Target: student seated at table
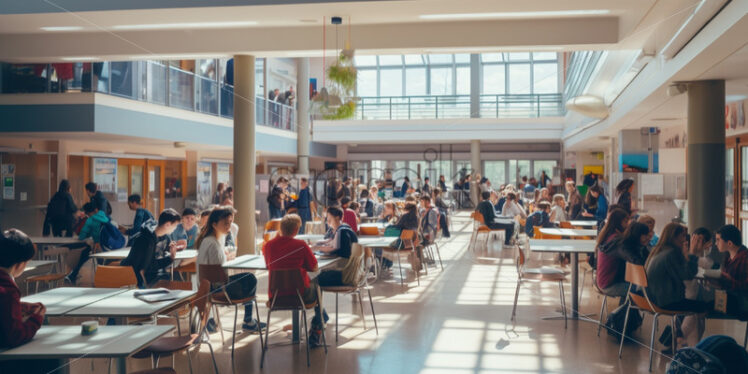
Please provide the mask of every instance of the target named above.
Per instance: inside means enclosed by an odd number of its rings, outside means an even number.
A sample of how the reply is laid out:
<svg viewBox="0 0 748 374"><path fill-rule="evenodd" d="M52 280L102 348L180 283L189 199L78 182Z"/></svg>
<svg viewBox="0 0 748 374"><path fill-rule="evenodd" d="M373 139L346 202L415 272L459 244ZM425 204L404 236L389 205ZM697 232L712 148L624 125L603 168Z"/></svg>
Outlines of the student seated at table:
<svg viewBox="0 0 748 374"><path fill-rule="evenodd" d="M510 245L514 230L514 223L503 223L495 222L496 217L495 214L494 207L490 200L491 193L488 190L481 193L482 200L478 205L476 211L480 213L483 217L485 225L492 229L501 229L505 230L505 245ZM509 206L515 206L517 205L510 205L515 201L511 199L517 198L513 194L509 194L512 198L507 201L504 207L505 212L514 210ZM524 213L524 211L520 207L519 209ZM514 215L510 216L514 218Z"/></svg>
<svg viewBox="0 0 748 374"><path fill-rule="evenodd" d="M344 197L340 200L341 204L341 209L344 213L342 220L355 232L358 232L358 218L354 210L350 209L351 199L347 197Z"/></svg>
<svg viewBox="0 0 748 374"><path fill-rule="evenodd" d="M42 325L46 310L43 304L21 302L21 292L14 280L23 273L27 263L35 254L35 247L28 237L21 231L13 229L0 233L0 350L17 347L30 341ZM43 373L52 372L57 366L57 360L35 360L20 360L0 361L0 372L4 374L23 373Z"/></svg>
<svg viewBox="0 0 748 374"><path fill-rule="evenodd" d="M103 224L109 224L110 220L104 212L99 210L94 203L90 202L83 205L84 212L88 217L81 231L78 236L78 240L86 240L89 245L82 250L78 263L66 277L66 281L72 285L76 284L79 272L83 265L87 262L90 257L91 251L95 253L101 251L100 236Z"/></svg>
<svg viewBox="0 0 748 374"><path fill-rule="evenodd" d="M527 214L517 201L517 195L513 192L509 192L506 196L506 201L503 206L501 213L501 217L515 218L513 217L519 216L522 218L526 218Z"/></svg>
<svg viewBox="0 0 748 374"><path fill-rule="evenodd" d="M727 313L744 319L748 318L748 251L742 242L742 236L738 228L733 225L726 225L717 230L715 237L716 246L721 253L726 253L727 257L724 261L721 269L720 278L716 280L710 280L710 283L715 284L727 291Z"/></svg>
<svg viewBox="0 0 748 374"><path fill-rule="evenodd" d="M589 188L585 200L584 209L582 213L582 219L594 219L601 223L606 218L608 210L608 203L602 189L599 185L595 184Z"/></svg>
<svg viewBox="0 0 748 374"><path fill-rule="evenodd" d="M390 200L384 202L382 213L378 221L379 223L392 224L398 219L397 214L397 210L394 201Z"/></svg>
<svg viewBox="0 0 748 374"><path fill-rule="evenodd" d="M663 309L674 311L685 311L697 313L703 313L709 308L709 304L701 301L686 298L686 289L684 281L694 279L697 272L698 258L692 254L688 244L686 227L677 223L669 223L663 230L660 240L650 254L645 264L648 281L647 293L654 304ZM704 318L701 314L694 318L685 319L680 328L683 334L685 344L692 347L700 340L704 330Z"/></svg>
<svg viewBox="0 0 748 374"><path fill-rule="evenodd" d="M644 265L649 253L647 246L650 231L647 225L639 222L633 222L621 233L621 228L624 223L620 220L629 215L624 210L617 210L612 212L603 234L608 238L597 246L597 285L604 294L610 296L625 298L629 288L629 283L625 281L625 275L626 261L639 265Z"/></svg>
<svg viewBox="0 0 748 374"><path fill-rule="evenodd" d="M169 236L175 230L181 219L180 215L173 209L167 207L159 216L158 221L150 220L143 224L140 231L133 237L131 249L127 257L121 262L121 266L131 266L135 272L139 288L146 288L159 280L168 278L165 270L173 263L176 256L177 243L172 241Z"/></svg>
<svg viewBox="0 0 748 374"><path fill-rule="evenodd" d="M178 246L182 248L196 248L195 245L196 240L199 234L199 229L197 225L197 214L192 208L185 208L182 214L181 222L177 226L170 236L171 240L177 242Z"/></svg>
<svg viewBox="0 0 748 374"><path fill-rule="evenodd" d="M351 244L359 242L356 233L348 224L343 221L343 210L337 207L328 207L326 214L326 222L330 229L325 239L315 244L313 249L327 254L345 258L349 258L351 253Z"/></svg>
<svg viewBox="0 0 748 374"><path fill-rule="evenodd" d="M588 259L589 264L596 269L597 267L597 254L599 251L600 247L608 243L612 243L621 236L628 226L629 214L621 209L614 209L609 212L604 224L598 232L595 252Z"/></svg>
<svg viewBox="0 0 748 374"><path fill-rule="evenodd" d="M424 245L434 241L438 232L439 214L438 210L431 204L431 199L429 195L424 195L420 197L421 206L420 213L420 224L421 234L423 235Z"/></svg>
<svg viewBox="0 0 748 374"><path fill-rule="evenodd" d="M648 215L640 215L637 219L637 221L647 225L650 230L650 240L648 244L650 251L657 243L660 237L656 234L655 229L656 222L654 218Z"/></svg>
<svg viewBox="0 0 748 374"><path fill-rule="evenodd" d="M370 192L365 189L360 192L360 200L361 212L366 214L367 217L374 217L374 212L375 206L374 202L370 198Z"/></svg>
<svg viewBox="0 0 748 374"><path fill-rule="evenodd" d="M227 261L235 258L237 252L227 250L225 246L225 236L229 234L236 210L231 207L219 207L211 211L207 222L201 231L196 241L196 245L198 249L197 263L198 267L198 278L200 280L199 265L222 265ZM240 299L250 297L255 295L257 283L256 277L251 273L241 273L229 276L229 282L226 286L226 291L231 299ZM249 302L244 305L244 316L242 328L246 330L257 331L265 327L265 323L260 323L252 317L253 303ZM216 322L209 322L210 330L214 330ZM224 285L212 285L213 290ZM266 243L265 251L268 248Z"/></svg>
<svg viewBox="0 0 748 374"><path fill-rule="evenodd" d="M151 212L141 206L141 196L137 194L133 194L128 197L127 205L129 209L136 212L133 221L132 227L128 229L121 225L119 228L122 233L128 236L132 236L138 233L143 223L154 218Z"/></svg>
<svg viewBox="0 0 748 374"><path fill-rule="evenodd" d="M525 232L530 238L534 237L534 227L553 227L553 223L550 219L551 206L549 202L542 200L536 204L536 211L529 215L526 220L525 227Z"/></svg>
<svg viewBox="0 0 748 374"><path fill-rule="evenodd" d="M305 290L302 296L305 304L310 304L317 301L318 291L318 277L311 281L307 272L315 272L319 270L317 260L312 251L305 241L295 239L301 224L301 219L295 214L288 214L281 219L279 234L265 244L263 254L268 270L277 270L298 269L304 281ZM319 302L314 310L314 316L312 320L309 339L310 345L315 347L321 345L321 337L322 329L320 316L324 316L326 322L328 319L326 315ZM272 301L272 290L268 290L269 297ZM331 207L327 210L334 209L340 212L339 208Z"/></svg>
<svg viewBox="0 0 748 374"><path fill-rule="evenodd" d="M551 207L550 216L550 222L564 222L568 221L565 208L566 204L565 198L563 194L557 194L553 196L553 202Z"/></svg>
<svg viewBox="0 0 748 374"><path fill-rule="evenodd" d="M567 181L565 184L565 188L567 192L568 196L568 202L566 210L567 216L569 220L575 220L579 219L582 211L583 204L583 200L574 182L572 181Z"/></svg>

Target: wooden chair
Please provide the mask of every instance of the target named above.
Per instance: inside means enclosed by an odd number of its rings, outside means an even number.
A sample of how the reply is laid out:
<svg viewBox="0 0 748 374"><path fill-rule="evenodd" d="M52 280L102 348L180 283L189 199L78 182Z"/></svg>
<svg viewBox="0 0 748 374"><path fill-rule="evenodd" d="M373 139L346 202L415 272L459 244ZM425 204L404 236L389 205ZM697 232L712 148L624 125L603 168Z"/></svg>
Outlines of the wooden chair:
<svg viewBox="0 0 748 374"><path fill-rule="evenodd" d="M191 278L189 278L191 274L195 274L197 272L196 263L197 262L193 261L187 264L183 265L181 265L181 264L173 269L173 271L178 273L182 275L181 279L185 279L189 280Z"/></svg>
<svg viewBox="0 0 748 374"><path fill-rule="evenodd" d="M319 304L321 309L321 292L317 288L317 300L309 304L305 304L302 295L305 290L304 281L299 269L278 269L274 270L269 270L269 289L272 293L272 297L268 302L268 312L267 321L270 322L272 311L291 311L296 310L301 312L306 340L307 366L310 367L309 330L308 332L306 310L314 308ZM262 352L260 368L264 367L264 358L268 347L269 333L270 327L267 327ZM327 347L326 343L324 318L321 318L323 343L325 354L327 354Z"/></svg>
<svg viewBox="0 0 748 374"><path fill-rule="evenodd" d="M660 308L651 302L646 290L648 283L645 267L628 262L626 264L625 280L630 284L628 295L628 304L625 317L619 349L619 360L622 354L622 350L629 314L632 308L648 313L653 315L653 320L651 336L649 347L650 351L649 362L649 370L651 373L654 348L654 340L658 325L658 317L662 315L671 316L672 340L672 346L675 351L676 344L676 317L680 315L689 315L694 313L685 311L671 311ZM638 286L644 296L632 292L633 286Z"/></svg>
<svg viewBox="0 0 748 374"><path fill-rule="evenodd" d="M483 216L480 212L475 211L471 213L471 217L473 221L473 232L470 241L469 248L475 249L475 243L477 239L480 234L486 234L486 239L484 245L488 250L488 242L491 234L496 233L501 233L502 235L506 235L506 230L502 229L492 229L488 227L485 223Z"/></svg>
<svg viewBox="0 0 748 374"><path fill-rule="evenodd" d="M560 221L559 223L559 227L561 228L570 229L574 229L573 225L570 222L566 221Z"/></svg>
<svg viewBox="0 0 748 374"><path fill-rule="evenodd" d="M219 284L223 286L212 291L210 297L210 302L215 306L233 306L235 310L234 321L232 331L232 348L231 352L232 368L234 364L235 340L239 305L245 304L249 302L254 302L259 327L260 321L259 308L255 296L248 297L240 299L233 299L229 296L225 285L229 283L229 278L224 268L220 264L212 265L199 264L200 282L206 280L213 285ZM221 331L223 330L220 320L220 316L216 310L216 321ZM262 344L262 334L260 330L260 337L261 347L265 347Z"/></svg>
<svg viewBox="0 0 748 374"><path fill-rule="evenodd" d="M511 319L512 322L516 322L516 312L520 287L523 281L531 280L541 282L557 282L559 286L560 298L565 325L567 329L567 314L563 284L566 277L565 273L559 269L546 267L534 268L526 267L526 261L527 255L524 250L529 251L529 244L524 248L521 246L517 246L518 254L516 265L518 277Z"/></svg>
<svg viewBox="0 0 748 374"><path fill-rule="evenodd" d="M378 336L378 328L372 299L370 289L368 286L366 275L368 270L365 264L365 257L363 247L357 243L353 243L351 250L351 255L346 266L355 266L358 274L355 278L355 285L347 286L340 286L320 287L321 293L327 292L335 294L335 340L338 341L338 302L339 294L349 294L358 293L358 298L360 309L362 322L364 330L366 330L366 325L361 292L362 288L367 290L371 309L377 334Z"/></svg>
<svg viewBox="0 0 748 374"><path fill-rule="evenodd" d="M67 274L67 269L63 260L63 256L67 255L70 249L65 247L47 247L42 254L42 258L51 260L53 257L56 262L53 266L50 273L30 276L25 279L26 287L26 294L29 295L29 285L33 283L35 286L35 293L38 293L40 284L45 283L51 288L58 287Z"/></svg>
<svg viewBox="0 0 748 374"><path fill-rule="evenodd" d="M177 352L185 351L189 362L190 373L194 372L193 371L191 358L189 350L192 348L199 348L202 343L206 343L209 347L214 367L215 373L218 374L218 370L212 346L207 336L207 323L209 316L209 302L210 284L207 280L203 280L200 284L197 294L193 298L190 303L190 321L193 322L192 315L193 311L197 311L198 322L194 333L182 336L182 335L160 338L144 349L132 356L136 358L151 358L154 373L159 373L162 368L157 368L160 357L171 355L173 357Z"/></svg>
<svg viewBox="0 0 748 374"><path fill-rule="evenodd" d="M180 304L182 305L177 305L165 311L163 311L159 317L166 317L175 319L179 336L181 333L180 318L188 316L190 312L189 304ZM164 288L170 290L193 290L192 282L182 281L159 280L152 288ZM192 299L193 301L195 296L194 295Z"/></svg>
<svg viewBox="0 0 748 374"><path fill-rule="evenodd" d="M412 230L402 230L400 237L404 247L402 249L390 248L382 248L383 254L388 254L397 258L398 266L400 273L401 286L404 286L404 280L402 270L401 259L402 255L409 255L411 254L416 255L416 231ZM416 275L418 287L420 285L420 270L413 269Z"/></svg>
<svg viewBox="0 0 748 374"><path fill-rule="evenodd" d="M137 287L137 279L131 266L116 266L98 265L96 269L94 281L94 287L99 288L112 288L133 287Z"/></svg>

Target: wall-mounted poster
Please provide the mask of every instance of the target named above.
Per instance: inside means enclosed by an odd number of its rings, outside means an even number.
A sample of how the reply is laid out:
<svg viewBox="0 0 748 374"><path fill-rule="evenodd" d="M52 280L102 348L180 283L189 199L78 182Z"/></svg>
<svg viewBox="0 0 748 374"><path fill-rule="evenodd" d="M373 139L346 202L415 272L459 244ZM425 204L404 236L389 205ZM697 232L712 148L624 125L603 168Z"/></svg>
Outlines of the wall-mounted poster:
<svg viewBox="0 0 748 374"><path fill-rule="evenodd" d="M227 186L231 185L230 184L230 164L228 163L217 163L217 179L216 183L223 183Z"/></svg>
<svg viewBox="0 0 748 374"><path fill-rule="evenodd" d="M2 177L3 189L3 200L11 200L15 199L14 180L15 164L2 164L0 176Z"/></svg>
<svg viewBox="0 0 748 374"><path fill-rule="evenodd" d="M206 207L211 204L212 198L212 185L211 187L212 178L211 163L207 162L198 162L197 165L197 201L201 207Z"/></svg>
<svg viewBox="0 0 748 374"><path fill-rule="evenodd" d="M93 158L93 180L97 185L99 190L103 192L116 192L117 184L117 159L113 158Z"/></svg>

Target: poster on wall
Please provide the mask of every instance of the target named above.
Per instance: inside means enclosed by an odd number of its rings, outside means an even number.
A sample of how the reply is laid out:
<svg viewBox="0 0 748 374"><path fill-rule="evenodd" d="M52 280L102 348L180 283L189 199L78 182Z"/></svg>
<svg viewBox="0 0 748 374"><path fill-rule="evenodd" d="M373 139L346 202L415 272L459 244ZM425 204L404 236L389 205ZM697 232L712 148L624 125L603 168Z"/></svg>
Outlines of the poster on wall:
<svg viewBox="0 0 748 374"><path fill-rule="evenodd" d="M103 192L116 192L117 182L117 159L111 158L93 158L93 180L97 185L99 190Z"/></svg>
<svg viewBox="0 0 748 374"><path fill-rule="evenodd" d="M201 207L206 207L211 204L212 193L211 182L212 180L211 163L207 162L197 162L197 176L196 180L197 184L196 188L197 192L197 200Z"/></svg>
<svg viewBox="0 0 748 374"><path fill-rule="evenodd" d="M15 165L13 164L2 164L0 174L2 178L3 188L3 200L11 200L15 199L14 181Z"/></svg>
<svg viewBox="0 0 748 374"><path fill-rule="evenodd" d="M217 166L217 183L223 183L228 186L229 184L230 186L230 164L226 163L218 163Z"/></svg>

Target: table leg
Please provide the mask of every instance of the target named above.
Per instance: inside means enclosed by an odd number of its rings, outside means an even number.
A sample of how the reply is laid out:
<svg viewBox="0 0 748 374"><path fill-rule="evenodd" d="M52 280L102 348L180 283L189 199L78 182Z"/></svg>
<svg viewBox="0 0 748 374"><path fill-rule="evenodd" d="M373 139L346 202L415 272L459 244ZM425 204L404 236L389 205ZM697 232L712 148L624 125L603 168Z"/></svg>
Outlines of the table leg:
<svg viewBox="0 0 748 374"><path fill-rule="evenodd" d="M572 283L571 287L572 309L572 319L578 319L579 317L578 311L579 307L578 302L578 283L579 279L578 266L578 253L576 252L571 253L572 265Z"/></svg>
<svg viewBox="0 0 748 374"><path fill-rule="evenodd" d="M69 374L70 372L70 364L69 359L60 359L59 358L57 367L60 368L54 373L65 374Z"/></svg>
<svg viewBox="0 0 748 374"><path fill-rule="evenodd" d="M292 310L292 339L293 343L299 343L300 341L300 330L299 321L300 317L299 316L300 314L298 310Z"/></svg>
<svg viewBox="0 0 748 374"><path fill-rule="evenodd" d="M127 360L127 357L118 357L116 360L117 373L122 374L127 374L127 368L126 364Z"/></svg>

